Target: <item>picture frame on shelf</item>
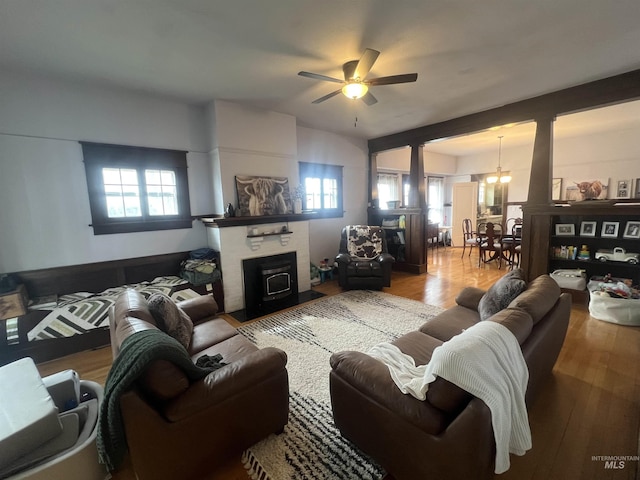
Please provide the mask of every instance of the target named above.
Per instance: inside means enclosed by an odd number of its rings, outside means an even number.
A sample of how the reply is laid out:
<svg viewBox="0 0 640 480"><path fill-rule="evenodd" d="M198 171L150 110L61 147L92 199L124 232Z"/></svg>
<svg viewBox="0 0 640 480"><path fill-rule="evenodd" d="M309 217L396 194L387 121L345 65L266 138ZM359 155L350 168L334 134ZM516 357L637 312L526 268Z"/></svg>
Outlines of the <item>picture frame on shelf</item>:
<svg viewBox="0 0 640 480"><path fill-rule="evenodd" d="M632 239L640 239L640 221L628 221L625 226L623 234L623 238Z"/></svg>
<svg viewBox="0 0 640 480"><path fill-rule="evenodd" d="M575 236L575 225L573 224L556 224L555 227L555 232L556 236Z"/></svg>
<svg viewBox="0 0 640 480"><path fill-rule="evenodd" d="M561 178L553 178L552 181L552 200L556 201L560 201L561 199L562 183L563 179Z"/></svg>
<svg viewBox="0 0 640 480"><path fill-rule="evenodd" d="M617 185L616 198L630 198L631 194L631 185L632 179L624 179L622 180L618 180Z"/></svg>
<svg viewBox="0 0 640 480"><path fill-rule="evenodd" d="M602 224L601 237L612 238L618 238L619 222L612 222L604 221Z"/></svg>
<svg viewBox="0 0 640 480"><path fill-rule="evenodd" d="M565 200L572 202L577 202L587 200L599 200L608 198L609 182L609 178L600 178L602 179L583 181L570 181L566 182L565 192Z"/></svg>
<svg viewBox="0 0 640 480"><path fill-rule="evenodd" d="M596 228L597 222L595 221L582 221L581 224L580 232L580 236L591 237L595 237L596 233Z"/></svg>
<svg viewBox="0 0 640 480"><path fill-rule="evenodd" d="M635 189L634 198L639 199L640 199L640 178L636 178L638 179L635 179Z"/></svg>

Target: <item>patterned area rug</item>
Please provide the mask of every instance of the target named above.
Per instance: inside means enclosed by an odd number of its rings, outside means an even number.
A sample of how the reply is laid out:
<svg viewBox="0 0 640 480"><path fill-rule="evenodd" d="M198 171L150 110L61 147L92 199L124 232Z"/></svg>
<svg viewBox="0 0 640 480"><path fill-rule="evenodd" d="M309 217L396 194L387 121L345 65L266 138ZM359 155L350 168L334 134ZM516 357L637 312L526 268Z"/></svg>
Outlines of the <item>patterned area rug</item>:
<svg viewBox="0 0 640 480"><path fill-rule="evenodd" d="M287 368L290 382L290 407L289 422L282 435L272 435L243 453L243 461L251 477L258 480L355 479L381 479L384 471L342 437L333 423L329 390L330 355L334 352L345 350L367 351L376 344L394 339L418 327L442 310L438 307L380 292L368 291L351 291L322 299L287 312L280 313L238 329L242 334L259 347L274 346L287 352L288 358Z"/></svg>

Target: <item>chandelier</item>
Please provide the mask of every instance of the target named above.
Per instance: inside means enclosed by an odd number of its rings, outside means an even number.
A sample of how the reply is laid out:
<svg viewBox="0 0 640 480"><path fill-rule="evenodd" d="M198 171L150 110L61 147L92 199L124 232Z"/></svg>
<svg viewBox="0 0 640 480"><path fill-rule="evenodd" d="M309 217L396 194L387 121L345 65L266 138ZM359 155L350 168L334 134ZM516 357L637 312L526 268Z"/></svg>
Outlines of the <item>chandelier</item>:
<svg viewBox="0 0 640 480"><path fill-rule="evenodd" d="M486 182L490 184L499 183L507 183L511 181L512 177L509 175L503 175L501 169L501 148L502 140L503 136L499 136L499 149L498 166L496 172L490 175L486 178Z"/></svg>

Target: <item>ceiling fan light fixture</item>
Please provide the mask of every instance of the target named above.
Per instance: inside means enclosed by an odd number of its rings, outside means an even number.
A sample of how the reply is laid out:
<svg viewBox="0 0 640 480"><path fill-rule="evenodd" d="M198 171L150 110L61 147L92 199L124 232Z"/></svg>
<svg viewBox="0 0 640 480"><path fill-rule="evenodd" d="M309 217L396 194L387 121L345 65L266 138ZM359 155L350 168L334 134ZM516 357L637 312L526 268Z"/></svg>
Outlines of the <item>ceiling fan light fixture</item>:
<svg viewBox="0 0 640 480"><path fill-rule="evenodd" d="M342 93L347 97L353 99L358 99L362 97L366 94L368 90L368 86L366 84L358 82L350 82L345 85L342 89Z"/></svg>

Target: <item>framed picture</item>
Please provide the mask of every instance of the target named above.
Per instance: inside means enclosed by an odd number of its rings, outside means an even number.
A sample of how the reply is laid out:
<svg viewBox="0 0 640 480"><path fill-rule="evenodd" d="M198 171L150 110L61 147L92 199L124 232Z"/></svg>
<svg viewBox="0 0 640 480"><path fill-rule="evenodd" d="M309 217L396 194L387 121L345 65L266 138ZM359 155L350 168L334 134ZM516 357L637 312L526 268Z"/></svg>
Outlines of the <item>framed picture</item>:
<svg viewBox="0 0 640 480"><path fill-rule="evenodd" d="M587 200L604 199L608 198L608 189L609 179L605 179L601 179L584 181L572 181L568 182L565 191L565 200L570 201L580 201Z"/></svg>
<svg viewBox="0 0 640 480"><path fill-rule="evenodd" d="M632 180L628 179L630 180L618 180L617 185L617 198L630 198L631 194L631 184Z"/></svg>
<svg viewBox="0 0 640 480"><path fill-rule="evenodd" d="M287 177L271 177L241 176L235 176L238 201L239 216L261 216L283 214L291 212L291 200L288 181Z"/></svg>
<svg viewBox="0 0 640 480"><path fill-rule="evenodd" d="M553 178L552 181L552 200L561 200L562 178Z"/></svg>
<svg viewBox="0 0 640 480"><path fill-rule="evenodd" d="M555 227L555 231L557 236L575 236L575 225L573 224L556 224Z"/></svg>
<svg viewBox="0 0 640 480"><path fill-rule="evenodd" d="M628 221L626 224L623 235L623 238L638 239L640 238L640 221Z"/></svg>
<svg viewBox="0 0 640 480"><path fill-rule="evenodd" d="M635 189L634 198L640 199L640 178L637 178L635 181Z"/></svg>
<svg viewBox="0 0 640 480"><path fill-rule="evenodd" d="M601 236L604 237L617 238L618 236L619 222L609 222L605 221L602 225Z"/></svg>
<svg viewBox="0 0 640 480"><path fill-rule="evenodd" d="M594 237L596 233L596 226L597 222L593 221L584 221L581 223L580 236L585 236Z"/></svg>

